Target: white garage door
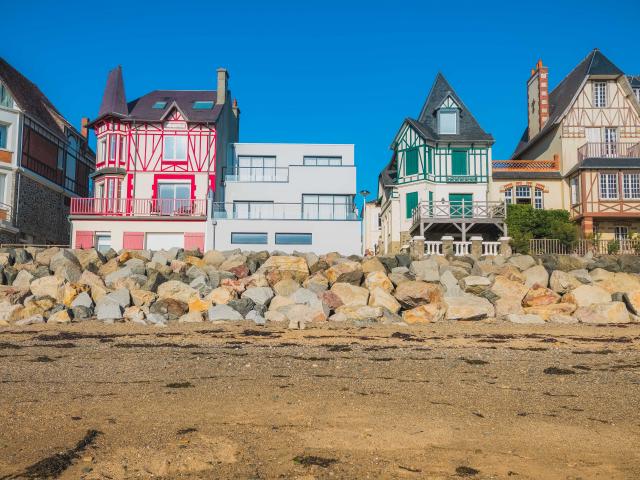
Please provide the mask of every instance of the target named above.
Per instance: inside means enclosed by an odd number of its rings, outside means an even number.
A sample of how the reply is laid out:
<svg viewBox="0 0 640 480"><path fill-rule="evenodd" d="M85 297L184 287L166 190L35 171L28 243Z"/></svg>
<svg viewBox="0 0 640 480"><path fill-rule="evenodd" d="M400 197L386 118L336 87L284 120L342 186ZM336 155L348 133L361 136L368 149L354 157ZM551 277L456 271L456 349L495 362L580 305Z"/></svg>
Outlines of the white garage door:
<svg viewBox="0 0 640 480"><path fill-rule="evenodd" d="M146 233L146 249L153 250L167 250L175 247L184 248L184 233Z"/></svg>

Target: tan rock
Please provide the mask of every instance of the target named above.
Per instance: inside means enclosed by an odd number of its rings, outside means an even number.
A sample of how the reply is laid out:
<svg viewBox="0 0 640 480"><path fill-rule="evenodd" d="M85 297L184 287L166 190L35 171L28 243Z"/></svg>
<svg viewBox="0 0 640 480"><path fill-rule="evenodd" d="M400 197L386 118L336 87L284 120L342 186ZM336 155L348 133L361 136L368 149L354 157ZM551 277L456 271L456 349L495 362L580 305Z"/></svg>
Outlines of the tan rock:
<svg viewBox="0 0 640 480"><path fill-rule="evenodd" d="M413 308L417 306L429 303L438 303L442 301L443 293L441 286L436 284L419 281L408 281L399 284L395 290L394 297L406 308Z"/></svg>
<svg viewBox="0 0 640 480"><path fill-rule="evenodd" d="M29 288L30 284L34 277L29 271L25 270L20 270L13 281L12 286L19 288Z"/></svg>
<svg viewBox="0 0 640 480"><path fill-rule="evenodd" d="M271 300L269 306L269 310L278 310L283 307L294 304L296 303L289 297L287 297L280 295L275 295Z"/></svg>
<svg viewBox="0 0 640 480"><path fill-rule="evenodd" d="M348 283L356 285L360 285L363 275L362 267L360 263L352 261L342 261L331 266L325 273L326 276L330 284L339 282L342 283Z"/></svg>
<svg viewBox="0 0 640 480"><path fill-rule="evenodd" d="M195 289L184 283L176 280L171 280L158 286L157 292L160 299L169 298L177 300L187 304L194 298L199 298L198 292Z"/></svg>
<svg viewBox="0 0 640 480"><path fill-rule="evenodd" d="M436 303L419 306L409 310L405 310L402 315L403 321L408 324L416 324L437 322L443 319L446 312L446 307L442 304Z"/></svg>
<svg viewBox="0 0 640 480"><path fill-rule="evenodd" d="M570 315L577 309L576 305L569 303L557 303L555 304L544 305L533 307L528 307L524 308L525 313L538 315L546 321L548 321L551 316L556 315Z"/></svg>
<svg viewBox="0 0 640 480"><path fill-rule="evenodd" d="M89 287L91 292L91 296L95 303L98 301L109 293L109 291L105 285L103 280L97 275L89 271L85 270L80 277L77 283L81 285L85 285Z"/></svg>
<svg viewBox="0 0 640 480"><path fill-rule="evenodd" d="M235 292L237 294L241 294L246 290L246 286L242 280L237 280L225 278L220 281L220 286L226 288L231 291Z"/></svg>
<svg viewBox="0 0 640 480"><path fill-rule="evenodd" d="M36 262L40 264L48 267L50 264L52 258L60 251L60 247L51 247L38 252L35 256Z"/></svg>
<svg viewBox="0 0 640 480"><path fill-rule="evenodd" d="M287 297L291 295L296 291L301 288L300 283L292 279L284 279L273 285L273 289L276 294L282 296Z"/></svg>
<svg viewBox="0 0 640 480"><path fill-rule="evenodd" d="M270 256L265 263L260 266L257 272L265 275L270 285L274 285L278 282L284 279L292 279L302 284L309 275L309 269L305 258L294 256Z"/></svg>
<svg viewBox="0 0 640 480"><path fill-rule="evenodd" d="M46 323L55 324L66 324L71 322L71 319L67 310L63 309L49 316Z"/></svg>
<svg viewBox="0 0 640 480"><path fill-rule="evenodd" d="M446 313L445 318L448 320L479 320L487 318L491 318L495 316L495 310L492 304L486 299L482 297L478 297L469 295L460 297L447 297L443 300L446 306Z"/></svg>
<svg viewBox="0 0 640 480"><path fill-rule="evenodd" d="M130 291L131 298L134 305L140 307L148 307L158 298L156 293L141 289L134 289Z"/></svg>
<svg viewBox="0 0 640 480"><path fill-rule="evenodd" d="M144 323L145 314L142 308L138 306L134 305L135 306L130 306L125 308L123 313L123 317L125 321L137 323Z"/></svg>
<svg viewBox="0 0 640 480"><path fill-rule="evenodd" d="M487 277L471 275L463 278L459 281L459 285L465 292L475 294L479 294L483 292L488 289L491 285L491 281Z"/></svg>
<svg viewBox="0 0 640 480"><path fill-rule="evenodd" d="M225 261L225 257L223 253L215 250L210 250L205 253L203 257L203 261L208 265L218 268Z"/></svg>
<svg viewBox="0 0 640 480"><path fill-rule="evenodd" d="M89 291L90 289L88 286L76 283L75 284L65 283L63 289L63 295L62 302L65 306L69 307L73 301L80 293Z"/></svg>
<svg viewBox="0 0 640 480"><path fill-rule="evenodd" d="M550 276L549 285L551 289L560 294L564 294L576 288L577 288L584 284L573 275L560 270L554 270Z"/></svg>
<svg viewBox="0 0 640 480"><path fill-rule="evenodd" d="M254 273L254 274L241 279L241 283L244 285L245 289L255 287L269 287L268 280L264 274Z"/></svg>
<svg viewBox="0 0 640 480"><path fill-rule="evenodd" d="M524 283L526 279L519 269L512 265L508 264L499 268L498 273L500 275L507 278L509 280L520 283Z"/></svg>
<svg viewBox="0 0 640 480"><path fill-rule="evenodd" d="M524 314L524 310L522 306L522 302L515 298L507 297L502 297L497 299L494 303L495 310L495 314L496 318L501 319L510 314Z"/></svg>
<svg viewBox="0 0 640 480"><path fill-rule="evenodd" d="M633 290L635 291L625 292L624 297L625 302L628 308L632 313L636 315L640 315L640 290Z"/></svg>
<svg viewBox="0 0 640 480"><path fill-rule="evenodd" d="M108 261L101 266L99 267L98 272L100 276L104 278L105 276L118 270L119 269L119 265L117 257Z"/></svg>
<svg viewBox="0 0 640 480"><path fill-rule="evenodd" d="M613 323L628 323L632 321L624 303L622 302L610 302L608 303L593 304L589 306L579 308L574 312L574 316L580 323L606 324Z"/></svg>
<svg viewBox="0 0 640 480"><path fill-rule="evenodd" d="M392 282L384 272L375 271L367 274L364 283L365 287L370 291L375 289L380 288L388 292L393 291L394 287Z"/></svg>
<svg viewBox="0 0 640 480"><path fill-rule="evenodd" d="M344 315L349 321L376 320L380 319L383 314L382 308L369 306L343 305L336 310L336 313Z"/></svg>
<svg viewBox="0 0 640 480"><path fill-rule="evenodd" d="M378 287L370 291L368 303L370 306L377 307L381 307L387 309L393 313L397 313L400 311L401 307L400 303L386 290Z"/></svg>
<svg viewBox="0 0 640 480"><path fill-rule="evenodd" d="M376 257L368 257L363 260L361 264L362 271L365 275L373 272L377 272L386 273L386 269L380 260Z"/></svg>
<svg viewBox="0 0 640 480"><path fill-rule="evenodd" d="M189 313L195 312L198 313L206 312L212 305L212 301L201 299L196 297L192 297L192 298L188 303Z"/></svg>
<svg viewBox="0 0 640 480"><path fill-rule="evenodd" d="M362 306L367 305L369 295L369 291L365 288L360 287L347 283L338 282L333 284L331 288L331 292L338 296L344 306Z"/></svg>
<svg viewBox="0 0 640 480"><path fill-rule="evenodd" d="M640 290L640 275L621 272L615 272L612 277L606 280L595 282L596 285L606 290L610 293ZM593 278L593 272L591 272L592 276Z"/></svg>
<svg viewBox="0 0 640 480"><path fill-rule="evenodd" d="M611 301L611 295L607 290L595 285L581 285L562 297L562 302L575 304L579 307L585 307L597 303L606 303Z"/></svg>
<svg viewBox="0 0 640 480"><path fill-rule="evenodd" d="M531 288L537 285L541 287L547 287L549 280L549 274L543 265L536 265L529 268L522 272L525 278L525 285Z"/></svg>
<svg viewBox="0 0 640 480"><path fill-rule="evenodd" d="M522 301L523 307L531 307L554 304L560 302L560 295L559 295L549 288L538 286L540 284L535 283L536 287L530 289L527 293Z"/></svg>
<svg viewBox="0 0 640 480"><path fill-rule="evenodd" d="M194 265L200 268L205 267L206 263L203 258L201 258L194 256L185 256L184 260L187 264L192 265Z"/></svg>
<svg viewBox="0 0 640 480"><path fill-rule="evenodd" d="M219 287L214 289L206 296L205 295L205 300L209 301L214 305L226 304L233 299L237 298L236 291L223 287Z"/></svg>
<svg viewBox="0 0 640 480"><path fill-rule="evenodd" d="M178 320L179 323L199 323L204 321L203 319L203 315L202 311L189 311L189 312L181 316Z"/></svg>
<svg viewBox="0 0 640 480"><path fill-rule="evenodd" d="M37 296L49 296L59 301L61 301L63 297L63 279L56 276L46 276L34 280L30 285L30 289L33 294Z"/></svg>
<svg viewBox="0 0 640 480"><path fill-rule="evenodd" d="M494 283L489 290L501 298L511 298L521 302L528 291L528 288L520 282L511 280L505 276L501 275L495 276Z"/></svg>
<svg viewBox="0 0 640 480"><path fill-rule="evenodd" d="M269 310L264 315L265 319L269 322L283 322L287 321L287 317L283 313L279 311Z"/></svg>

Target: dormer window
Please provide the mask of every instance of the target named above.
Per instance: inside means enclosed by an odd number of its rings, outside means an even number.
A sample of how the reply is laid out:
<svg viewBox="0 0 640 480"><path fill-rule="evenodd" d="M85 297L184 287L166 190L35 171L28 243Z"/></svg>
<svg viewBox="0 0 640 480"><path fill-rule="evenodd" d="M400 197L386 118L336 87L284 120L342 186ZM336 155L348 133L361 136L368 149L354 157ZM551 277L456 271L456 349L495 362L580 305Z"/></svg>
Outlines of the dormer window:
<svg viewBox="0 0 640 480"><path fill-rule="evenodd" d="M593 82L593 102L595 108L605 108L607 101L607 86L606 82Z"/></svg>
<svg viewBox="0 0 640 480"><path fill-rule="evenodd" d="M152 106L153 109L163 109L166 107L167 103L166 101L156 101Z"/></svg>
<svg viewBox="0 0 640 480"><path fill-rule="evenodd" d="M13 108L13 100L8 90L5 85L0 83L0 106L8 108Z"/></svg>
<svg viewBox="0 0 640 480"><path fill-rule="evenodd" d="M192 107L195 110L210 110L213 108L214 102L212 101L194 101Z"/></svg>
<svg viewBox="0 0 640 480"><path fill-rule="evenodd" d="M457 134L458 130L458 109L440 109L438 112L438 134Z"/></svg>
<svg viewBox="0 0 640 480"><path fill-rule="evenodd" d="M459 108L455 101L450 96L445 99L437 113L438 133L441 134L452 134L454 135L458 133L458 122Z"/></svg>

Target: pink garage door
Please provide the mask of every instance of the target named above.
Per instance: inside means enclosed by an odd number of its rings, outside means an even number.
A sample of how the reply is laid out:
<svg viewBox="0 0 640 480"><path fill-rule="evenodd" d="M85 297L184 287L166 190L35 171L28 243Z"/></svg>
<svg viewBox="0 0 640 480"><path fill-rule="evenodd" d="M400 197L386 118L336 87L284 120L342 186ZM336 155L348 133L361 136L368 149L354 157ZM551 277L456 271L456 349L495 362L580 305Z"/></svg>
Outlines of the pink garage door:
<svg viewBox="0 0 640 480"><path fill-rule="evenodd" d="M202 252L204 252L204 233L184 233L184 246L185 250L193 250L198 249Z"/></svg>
<svg viewBox="0 0 640 480"><path fill-rule="evenodd" d="M86 249L94 247L94 231L76 231L75 246L78 249Z"/></svg>
<svg viewBox="0 0 640 480"><path fill-rule="evenodd" d="M133 250L144 250L144 232L124 232L123 237L123 248Z"/></svg>

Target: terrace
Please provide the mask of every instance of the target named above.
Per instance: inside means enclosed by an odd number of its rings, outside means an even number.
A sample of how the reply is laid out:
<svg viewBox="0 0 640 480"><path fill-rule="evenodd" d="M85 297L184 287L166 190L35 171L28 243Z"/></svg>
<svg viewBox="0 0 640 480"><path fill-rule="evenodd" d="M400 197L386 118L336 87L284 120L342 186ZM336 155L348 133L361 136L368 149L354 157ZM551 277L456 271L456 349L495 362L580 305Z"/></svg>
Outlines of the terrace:
<svg viewBox="0 0 640 480"><path fill-rule="evenodd" d="M207 199L151 199L129 198L122 199L100 198L71 198L70 216L81 217L161 217L167 219L183 220L187 218L197 217L206 218L207 214Z"/></svg>
<svg viewBox="0 0 640 480"><path fill-rule="evenodd" d="M628 142L588 142L578 148L577 152L578 156L578 161L580 162L590 158L635 158L640 159L640 143Z"/></svg>

